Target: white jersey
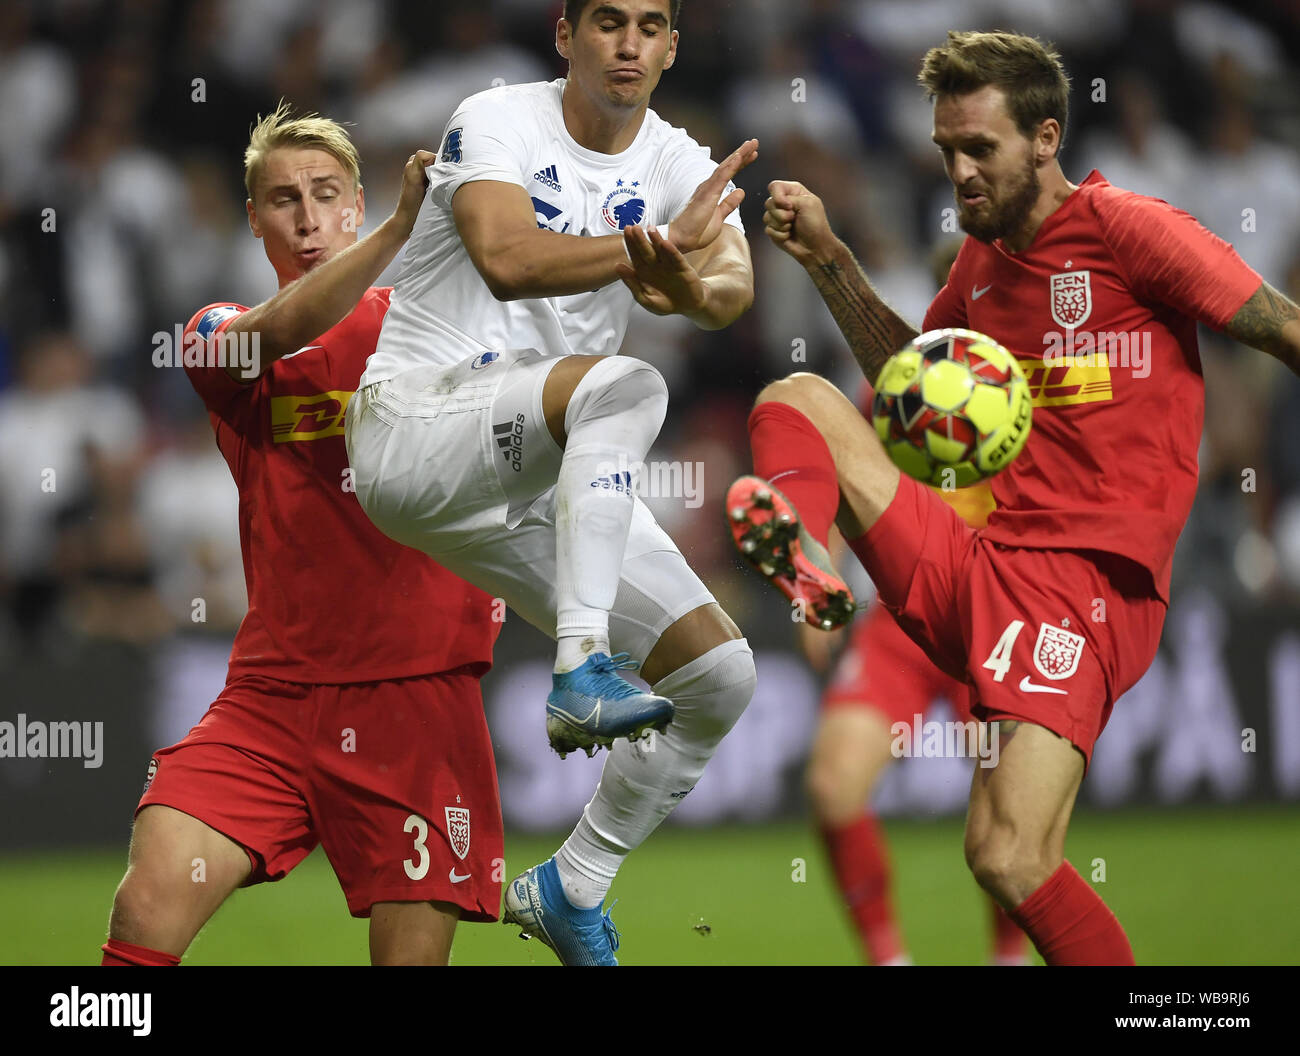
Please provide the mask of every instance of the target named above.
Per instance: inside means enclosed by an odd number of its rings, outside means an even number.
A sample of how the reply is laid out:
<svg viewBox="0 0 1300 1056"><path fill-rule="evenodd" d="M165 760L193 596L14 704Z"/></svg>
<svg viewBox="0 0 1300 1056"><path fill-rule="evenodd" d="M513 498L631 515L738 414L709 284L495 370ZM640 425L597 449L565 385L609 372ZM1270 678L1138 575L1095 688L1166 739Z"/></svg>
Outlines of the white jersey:
<svg viewBox="0 0 1300 1056"><path fill-rule="evenodd" d="M361 387L419 367L454 364L485 350L528 347L553 355L618 353L635 300L618 279L598 290L570 296L500 302L493 296L461 241L452 212L452 196L465 183L487 180L518 184L531 196L539 228L566 234L595 237L611 235L630 225L654 226L672 221L716 167L707 150L648 110L633 145L615 156L582 148L568 133L562 114L563 80L493 88L464 100L448 124L439 161L426 169L431 185L409 241L376 348L368 360ZM725 221L744 233L737 210Z"/></svg>

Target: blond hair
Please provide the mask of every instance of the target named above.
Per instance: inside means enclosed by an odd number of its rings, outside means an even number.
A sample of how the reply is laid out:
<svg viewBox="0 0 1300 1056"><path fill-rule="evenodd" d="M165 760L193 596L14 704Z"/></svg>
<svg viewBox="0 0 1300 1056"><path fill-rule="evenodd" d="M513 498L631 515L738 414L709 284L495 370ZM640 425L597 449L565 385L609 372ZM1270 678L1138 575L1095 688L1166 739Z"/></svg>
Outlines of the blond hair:
<svg viewBox="0 0 1300 1056"><path fill-rule="evenodd" d="M252 129L244 157L246 190L250 199L255 199L254 190L260 177L267 154L275 149L285 147L319 149L331 154L351 177L355 189L361 187L359 155L346 129L339 123L314 113L296 116L287 102L282 99L275 111L259 118Z"/></svg>

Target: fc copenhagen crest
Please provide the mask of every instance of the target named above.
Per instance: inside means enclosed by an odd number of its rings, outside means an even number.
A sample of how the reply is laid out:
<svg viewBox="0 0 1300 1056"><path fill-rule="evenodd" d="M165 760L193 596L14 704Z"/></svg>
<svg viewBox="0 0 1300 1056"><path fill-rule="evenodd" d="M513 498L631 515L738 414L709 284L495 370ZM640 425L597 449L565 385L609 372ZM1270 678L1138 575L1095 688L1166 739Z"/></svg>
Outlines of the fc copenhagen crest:
<svg viewBox="0 0 1300 1056"><path fill-rule="evenodd" d="M1053 274L1050 278L1050 300L1052 317L1059 326L1069 329L1077 328L1090 317L1092 307L1089 270L1083 270Z"/></svg>
<svg viewBox="0 0 1300 1056"><path fill-rule="evenodd" d="M465 807L445 807L446 824L452 850L462 861L466 858L470 845L470 811Z"/></svg>
<svg viewBox="0 0 1300 1056"><path fill-rule="evenodd" d="M1033 654L1034 663L1038 671L1048 680L1063 680L1076 673L1085 643L1085 637L1042 622Z"/></svg>
<svg viewBox="0 0 1300 1056"><path fill-rule="evenodd" d="M611 229L620 230L628 226L643 224L647 214L647 207L640 181L634 180L629 182L619 179L616 188L607 195L602 206L602 216Z"/></svg>

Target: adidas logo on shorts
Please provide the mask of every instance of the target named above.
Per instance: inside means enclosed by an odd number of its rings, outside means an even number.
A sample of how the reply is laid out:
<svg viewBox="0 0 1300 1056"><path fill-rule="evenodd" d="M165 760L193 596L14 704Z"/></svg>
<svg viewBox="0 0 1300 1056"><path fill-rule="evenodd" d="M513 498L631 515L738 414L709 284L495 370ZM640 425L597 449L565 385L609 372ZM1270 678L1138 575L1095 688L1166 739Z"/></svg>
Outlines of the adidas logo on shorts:
<svg viewBox="0 0 1300 1056"><path fill-rule="evenodd" d="M521 412L513 422L509 421L493 425L493 431L498 446L502 449L503 457L515 472L522 472L522 450L525 416Z"/></svg>

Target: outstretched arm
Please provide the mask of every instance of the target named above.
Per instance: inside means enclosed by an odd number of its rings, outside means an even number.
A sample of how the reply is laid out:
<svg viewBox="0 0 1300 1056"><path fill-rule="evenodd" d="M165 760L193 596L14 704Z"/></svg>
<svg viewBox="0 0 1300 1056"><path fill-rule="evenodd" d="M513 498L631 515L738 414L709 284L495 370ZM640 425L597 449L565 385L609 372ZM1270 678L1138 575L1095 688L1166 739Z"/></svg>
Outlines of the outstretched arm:
<svg viewBox="0 0 1300 1056"><path fill-rule="evenodd" d="M770 185L765 214L765 231L774 243L805 267L836 321L867 378L874 382L888 358L918 335L918 330L900 318L876 293L848 247L831 231L822 201L799 183L776 181Z"/></svg>
<svg viewBox="0 0 1300 1056"><path fill-rule="evenodd" d="M1300 310L1295 303L1264 281L1256 291L1238 311L1225 331L1236 340L1274 356L1295 373L1300 374Z"/></svg>
<svg viewBox="0 0 1300 1056"><path fill-rule="evenodd" d="M277 360L293 352L335 326L353 311L366 291L389 264L410 235L426 190L425 166L436 162L436 154L419 150L405 163L400 199L392 215L373 232L280 290L276 295L236 317L225 329L225 333L258 333L259 360L256 374L247 373L236 363L226 369L238 381L251 382Z"/></svg>
<svg viewBox="0 0 1300 1056"><path fill-rule="evenodd" d="M487 180L463 184L452 198L452 210L459 233L470 257L495 298L502 301L572 295L601 288L619 279L618 265L628 263L623 234L592 238L539 229L534 208L526 191L516 184ZM723 229L723 221L743 201L744 191L735 190L723 197L728 182L757 156L757 142L750 140L725 159L698 189L680 216L672 221L669 236L677 249L688 254L711 247Z"/></svg>

